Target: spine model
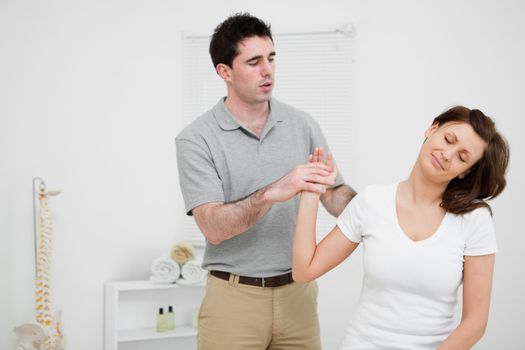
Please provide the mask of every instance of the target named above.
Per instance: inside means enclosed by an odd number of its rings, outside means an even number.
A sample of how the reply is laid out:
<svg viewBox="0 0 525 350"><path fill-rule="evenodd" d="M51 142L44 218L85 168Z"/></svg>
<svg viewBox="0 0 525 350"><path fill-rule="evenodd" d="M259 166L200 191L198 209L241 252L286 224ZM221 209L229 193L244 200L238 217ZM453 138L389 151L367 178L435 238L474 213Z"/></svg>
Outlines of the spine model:
<svg viewBox="0 0 525 350"><path fill-rule="evenodd" d="M60 193L55 191L41 191L39 194L40 210L39 221L39 237L36 264L36 318L39 324L43 326L46 331L45 350L58 350L63 349L62 344L63 337L61 329L61 317L59 311L53 318L51 314L50 285L50 269L52 245L52 223L48 203L48 197Z"/></svg>

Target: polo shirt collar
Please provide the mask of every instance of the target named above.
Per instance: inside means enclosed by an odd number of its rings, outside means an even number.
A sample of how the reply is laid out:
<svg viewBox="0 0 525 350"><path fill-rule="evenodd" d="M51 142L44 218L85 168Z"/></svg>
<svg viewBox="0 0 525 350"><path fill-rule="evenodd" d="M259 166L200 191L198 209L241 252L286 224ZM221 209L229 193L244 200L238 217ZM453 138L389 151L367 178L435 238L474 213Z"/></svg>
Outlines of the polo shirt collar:
<svg viewBox="0 0 525 350"><path fill-rule="evenodd" d="M217 122L222 129L227 131L242 128L242 126L233 116L225 106L225 101L226 97L222 97L218 102L213 108L213 113ZM273 127L277 122L282 122L284 113L280 113L278 104L272 97L270 100L270 113L268 117L266 129L269 127Z"/></svg>

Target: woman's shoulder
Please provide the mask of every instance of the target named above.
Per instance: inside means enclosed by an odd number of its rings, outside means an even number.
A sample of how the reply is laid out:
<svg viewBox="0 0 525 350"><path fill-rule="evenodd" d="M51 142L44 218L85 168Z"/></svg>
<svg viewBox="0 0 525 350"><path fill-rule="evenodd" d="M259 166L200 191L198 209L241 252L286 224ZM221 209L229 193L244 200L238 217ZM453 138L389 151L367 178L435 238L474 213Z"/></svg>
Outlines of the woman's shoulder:
<svg viewBox="0 0 525 350"><path fill-rule="evenodd" d="M494 234L494 225L492 215L490 209L486 207L480 207L464 214L459 214L447 213L449 225L456 225L459 229L463 238L467 240L480 235L483 236L487 234L492 235Z"/></svg>
<svg viewBox="0 0 525 350"><path fill-rule="evenodd" d="M486 207L481 207L462 215L463 223L462 231L465 241L465 248L464 255L471 256L490 254L497 252L498 248L497 247L495 229L490 209Z"/></svg>
<svg viewBox="0 0 525 350"><path fill-rule="evenodd" d="M356 207L366 208L368 213L376 212L377 210L381 211L384 209L388 209L394 203L397 186L397 184L376 184L365 186L362 190L358 191L357 196L349 203Z"/></svg>
<svg viewBox="0 0 525 350"><path fill-rule="evenodd" d="M471 218L469 219L476 218L492 218L492 214L491 210L487 207L483 206L484 207L479 207L467 213L461 215L465 218Z"/></svg>
<svg viewBox="0 0 525 350"><path fill-rule="evenodd" d="M376 198L380 199L384 199L385 197L389 197L393 195L395 196L395 193L397 189L397 183L392 183L388 184L377 184L369 185L365 186L363 190L359 192L364 196L371 199Z"/></svg>
<svg viewBox="0 0 525 350"><path fill-rule="evenodd" d="M467 213L460 215L465 227L470 228L482 225L493 225L493 220L491 210L487 207L479 207Z"/></svg>

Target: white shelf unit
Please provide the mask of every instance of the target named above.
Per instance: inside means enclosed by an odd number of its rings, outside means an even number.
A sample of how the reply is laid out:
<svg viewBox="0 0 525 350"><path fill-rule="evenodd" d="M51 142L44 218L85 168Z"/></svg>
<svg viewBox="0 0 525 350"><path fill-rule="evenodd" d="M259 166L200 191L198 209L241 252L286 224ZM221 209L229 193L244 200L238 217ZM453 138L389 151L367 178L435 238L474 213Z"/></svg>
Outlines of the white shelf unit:
<svg viewBox="0 0 525 350"><path fill-rule="evenodd" d="M194 285L160 284L147 281L122 281L120 282L108 282L105 286L105 350L135 350L146 349L150 350L175 349L187 349L196 348L196 340L197 330L192 325L194 312L199 308L204 295L205 287L204 283ZM171 305L175 314L175 330L160 332L156 332L156 323L158 311L161 306L166 313Z"/></svg>

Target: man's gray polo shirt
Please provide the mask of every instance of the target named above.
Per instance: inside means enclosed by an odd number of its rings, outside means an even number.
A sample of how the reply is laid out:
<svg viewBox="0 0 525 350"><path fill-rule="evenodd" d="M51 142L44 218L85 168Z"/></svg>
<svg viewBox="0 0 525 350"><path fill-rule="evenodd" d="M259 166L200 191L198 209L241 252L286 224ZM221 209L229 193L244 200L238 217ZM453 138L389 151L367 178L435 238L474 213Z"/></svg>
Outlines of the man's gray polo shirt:
<svg viewBox="0 0 525 350"><path fill-rule="evenodd" d="M308 155L313 153L315 147L322 146L324 150L328 151L327 143L316 121L305 113L272 98L270 102L270 113L264 130L260 138L239 124L226 108L223 98L210 110L186 127L176 138L177 158L180 183L187 213L191 216L191 210L200 205L212 202L235 202L276 181L291 171L294 167L307 161ZM297 196L284 203L275 203L267 213L249 230L217 245L213 245L207 242L203 265L206 270L220 270L246 276L264 277L282 274L291 271L291 253L296 217L299 201ZM336 185L343 184L342 176L337 176Z"/></svg>

